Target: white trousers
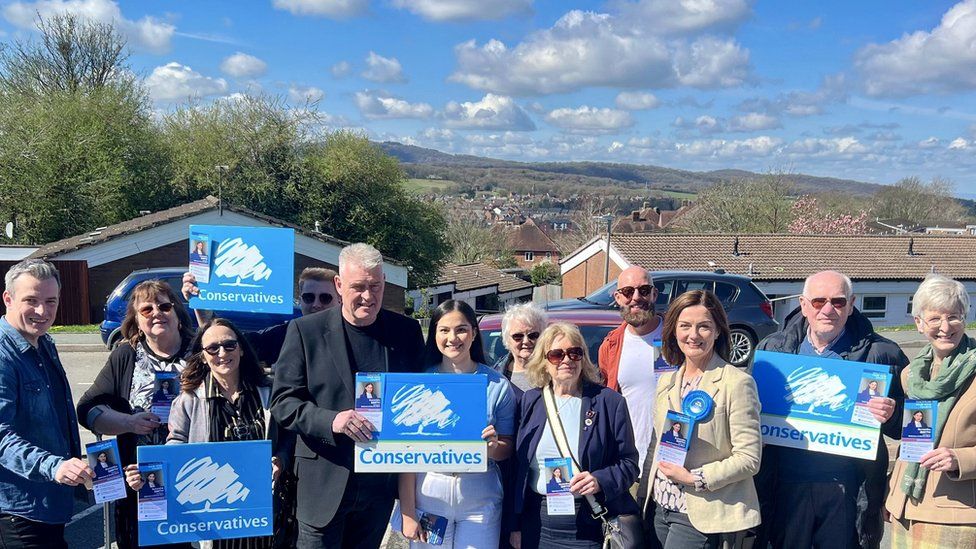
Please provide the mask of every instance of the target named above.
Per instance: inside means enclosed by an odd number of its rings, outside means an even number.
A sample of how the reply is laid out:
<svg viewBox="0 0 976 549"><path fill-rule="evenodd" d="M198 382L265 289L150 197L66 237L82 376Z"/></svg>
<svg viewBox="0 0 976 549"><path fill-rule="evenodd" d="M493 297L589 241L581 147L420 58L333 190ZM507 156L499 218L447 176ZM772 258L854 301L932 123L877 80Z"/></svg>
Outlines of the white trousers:
<svg viewBox="0 0 976 549"><path fill-rule="evenodd" d="M447 518L447 527L442 545L436 546L418 542L411 542L412 549L497 549L501 525L503 490L499 470L493 462L485 473L460 473L456 474L434 473L416 473L416 505L418 513L426 512Z"/></svg>

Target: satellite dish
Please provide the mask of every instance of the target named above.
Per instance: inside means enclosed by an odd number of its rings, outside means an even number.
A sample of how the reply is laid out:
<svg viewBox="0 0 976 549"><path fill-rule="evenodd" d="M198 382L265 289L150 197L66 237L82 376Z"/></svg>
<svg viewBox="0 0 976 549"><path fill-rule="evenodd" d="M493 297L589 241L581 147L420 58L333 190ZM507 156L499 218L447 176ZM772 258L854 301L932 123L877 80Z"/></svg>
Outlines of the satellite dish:
<svg viewBox="0 0 976 549"><path fill-rule="evenodd" d="M13 222L8 222L5 226L4 232L8 239L13 239L13 232L14 226Z"/></svg>

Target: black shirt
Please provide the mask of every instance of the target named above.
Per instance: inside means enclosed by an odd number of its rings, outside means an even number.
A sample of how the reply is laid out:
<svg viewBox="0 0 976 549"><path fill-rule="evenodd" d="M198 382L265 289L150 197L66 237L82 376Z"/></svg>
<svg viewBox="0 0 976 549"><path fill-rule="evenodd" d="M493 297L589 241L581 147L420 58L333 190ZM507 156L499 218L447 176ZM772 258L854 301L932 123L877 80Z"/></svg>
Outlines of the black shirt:
<svg viewBox="0 0 976 549"><path fill-rule="evenodd" d="M376 321L370 325L361 327L353 325L343 319L346 344L351 368L353 373L360 372L388 372L387 350L382 342L384 337L392 334L384 334L383 323L379 315Z"/></svg>
<svg viewBox="0 0 976 549"><path fill-rule="evenodd" d="M246 338L253 348L258 358L258 361L264 363L270 368L276 363L285 339L289 322L285 322L257 331L245 333Z"/></svg>

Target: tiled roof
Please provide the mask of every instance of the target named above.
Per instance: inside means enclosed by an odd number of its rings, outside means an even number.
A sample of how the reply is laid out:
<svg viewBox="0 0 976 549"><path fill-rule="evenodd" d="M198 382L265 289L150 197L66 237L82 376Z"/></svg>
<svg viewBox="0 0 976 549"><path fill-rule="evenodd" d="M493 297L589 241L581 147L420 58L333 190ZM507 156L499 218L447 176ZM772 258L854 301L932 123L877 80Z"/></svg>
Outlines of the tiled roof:
<svg viewBox="0 0 976 549"><path fill-rule="evenodd" d="M694 270L709 271L723 268L727 273L748 275L757 280L801 280L815 272L828 269L841 271L853 279L870 280L920 280L933 270L956 279L976 280L976 237L921 235L877 235L863 236L829 235L644 233L640 234L612 234L611 245L630 263L654 270Z"/></svg>
<svg viewBox="0 0 976 549"><path fill-rule="evenodd" d="M558 253L558 248L551 238L530 218L527 218L525 222L511 229L508 236L508 244L511 249L516 252L526 251Z"/></svg>
<svg viewBox="0 0 976 549"><path fill-rule="evenodd" d="M90 232L46 244L33 253L30 257L50 258L85 247L103 243L110 240L197 215L218 208L220 203L216 197L209 197L165 210L144 215ZM314 231L309 231L276 218L224 202L223 208L252 217L277 226L292 228L301 234L320 241L338 246L346 246L348 242Z"/></svg>
<svg viewBox="0 0 976 549"><path fill-rule="evenodd" d="M534 287L532 283L523 280L513 275L505 273L491 266L477 263L473 264L460 265L449 263L440 269L438 280L433 285L455 284L455 291L465 291L493 286L497 285L498 294Z"/></svg>

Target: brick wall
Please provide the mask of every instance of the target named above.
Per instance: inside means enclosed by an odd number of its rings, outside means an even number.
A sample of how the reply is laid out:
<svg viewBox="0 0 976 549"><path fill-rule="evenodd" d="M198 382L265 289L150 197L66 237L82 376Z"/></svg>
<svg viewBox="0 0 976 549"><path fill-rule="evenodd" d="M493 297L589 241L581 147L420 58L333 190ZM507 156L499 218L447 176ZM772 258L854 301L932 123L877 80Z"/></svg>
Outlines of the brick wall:
<svg viewBox="0 0 976 549"><path fill-rule="evenodd" d="M604 285L606 281L604 276L605 270L605 255L604 251L599 251L586 261L578 265L563 275L562 280L562 298L568 298L583 297ZM609 272L609 280L615 280L622 270L611 260Z"/></svg>
<svg viewBox="0 0 976 549"><path fill-rule="evenodd" d="M91 322L95 323L103 321L103 309L107 295L129 274L133 271L142 269L186 265L188 261L187 254L189 247L188 239L143 252L109 263L89 269L89 286ZM384 295L383 307L399 312L403 311L405 289L387 283ZM337 270L338 267L301 254L295 254L295 272L296 282L299 274L306 267L325 267ZM298 290L296 283L295 290L296 294ZM173 289L179 292L179 287Z"/></svg>

